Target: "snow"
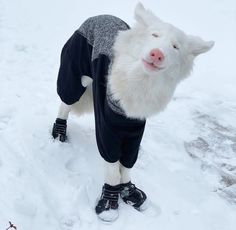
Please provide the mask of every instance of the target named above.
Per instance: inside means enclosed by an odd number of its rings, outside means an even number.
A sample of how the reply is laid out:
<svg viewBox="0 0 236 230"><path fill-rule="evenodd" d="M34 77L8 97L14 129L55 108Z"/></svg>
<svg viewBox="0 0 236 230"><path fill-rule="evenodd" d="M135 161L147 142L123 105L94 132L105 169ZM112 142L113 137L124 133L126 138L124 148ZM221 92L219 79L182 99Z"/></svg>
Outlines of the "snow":
<svg viewBox="0 0 236 230"><path fill-rule="evenodd" d="M69 143L62 143L52 140L50 132L57 113L59 101L56 91L56 80L61 48L72 33L89 16L105 13L117 15L132 24L134 20L132 14L136 1L112 1L104 0L94 1L64 0L58 1L0 0L0 215L0 229L7 229L9 220L17 226L19 230L57 229L68 230L122 229L209 230L232 230L236 228L236 97L235 89L236 77L234 53L236 53L236 0L200 0L195 2L184 0L148 0L142 1L147 8L151 8L161 18L172 23L189 33L198 35L207 40L215 40L216 44L213 50L197 59L193 75L179 86L172 101L164 112L148 121L139 158L133 170L133 182L147 193L150 203L149 208L144 213L140 213L124 204L120 204L119 219L111 225L105 225L95 216L94 207L97 199L100 194L103 181L102 161L97 150L94 132L94 121L92 116L85 116L79 119L74 116L70 117L68 125Z"/></svg>

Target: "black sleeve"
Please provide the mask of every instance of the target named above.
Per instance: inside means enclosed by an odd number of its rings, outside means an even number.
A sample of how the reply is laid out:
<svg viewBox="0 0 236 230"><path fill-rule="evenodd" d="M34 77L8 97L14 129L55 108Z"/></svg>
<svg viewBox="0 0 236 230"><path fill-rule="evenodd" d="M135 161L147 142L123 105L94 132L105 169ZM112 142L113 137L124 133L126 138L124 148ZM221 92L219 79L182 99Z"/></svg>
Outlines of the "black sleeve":
<svg viewBox="0 0 236 230"><path fill-rule="evenodd" d="M82 86L81 81L82 75L91 76L91 61L92 45L88 44L87 39L82 36L77 30L67 42L64 46L62 50L61 56L61 60L58 77L57 82L57 90L58 94L63 102L70 105L78 101L84 92L86 88Z"/></svg>

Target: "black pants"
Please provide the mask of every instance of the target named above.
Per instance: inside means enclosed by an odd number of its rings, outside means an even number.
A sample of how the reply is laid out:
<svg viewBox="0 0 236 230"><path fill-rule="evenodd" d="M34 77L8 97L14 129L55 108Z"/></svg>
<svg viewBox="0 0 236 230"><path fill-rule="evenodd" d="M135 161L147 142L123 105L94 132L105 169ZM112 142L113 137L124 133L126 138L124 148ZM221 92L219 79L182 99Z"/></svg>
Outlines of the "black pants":
<svg viewBox="0 0 236 230"><path fill-rule="evenodd" d="M128 168L132 168L136 161L138 156L138 153L143 134L145 126L145 121L136 120L127 118L114 112L109 106L106 99L104 105L104 124L100 124L100 129L96 129L97 139L97 143L102 157L108 162L113 163L119 160L122 164L124 166Z"/></svg>

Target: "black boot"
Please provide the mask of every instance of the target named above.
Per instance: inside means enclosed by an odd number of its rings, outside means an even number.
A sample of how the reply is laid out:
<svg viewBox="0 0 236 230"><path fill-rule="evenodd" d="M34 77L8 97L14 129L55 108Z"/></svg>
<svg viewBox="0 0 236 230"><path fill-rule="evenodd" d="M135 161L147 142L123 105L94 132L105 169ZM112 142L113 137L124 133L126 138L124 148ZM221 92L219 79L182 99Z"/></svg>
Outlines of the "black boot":
<svg viewBox="0 0 236 230"><path fill-rule="evenodd" d="M67 140L66 131L67 125L67 121L63 119L57 118L53 126L52 135L54 139L58 137L61 142L65 142Z"/></svg>
<svg viewBox="0 0 236 230"><path fill-rule="evenodd" d="M113 186L106 184L104 184L102 191L102 193L100 199L97 204L95 208L96 213L100 219L107 222L111 222L117 219L118 217L118 202L120 190L120 185Z"/></svg>
<svg viewBox="0 0 236 230"><path fill-rule="evenodd" d="M146 194L141 190L137 188L136 187L135 185L130 182L123 184L121 184L121 190L120 195L123 201L126 203L131 205L136 209L140 211L142 211L146 208L144 204L147 198Z"/></svg>

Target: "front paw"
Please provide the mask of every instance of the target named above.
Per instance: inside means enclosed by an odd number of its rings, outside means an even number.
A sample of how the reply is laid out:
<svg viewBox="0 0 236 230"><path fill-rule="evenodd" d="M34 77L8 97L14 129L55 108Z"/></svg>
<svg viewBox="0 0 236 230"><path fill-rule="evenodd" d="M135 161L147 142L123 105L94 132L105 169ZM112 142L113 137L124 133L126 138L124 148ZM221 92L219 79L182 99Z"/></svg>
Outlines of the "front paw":
<svg viewBox="0 0 236 230"><path fill-rule="evenodd" d="M52 133L52 135L54 139L58 138L60 140L58 141L65 142L67 139L66 133L67 125L67 121L63 119L57 118L53 126Z"/></svg>

